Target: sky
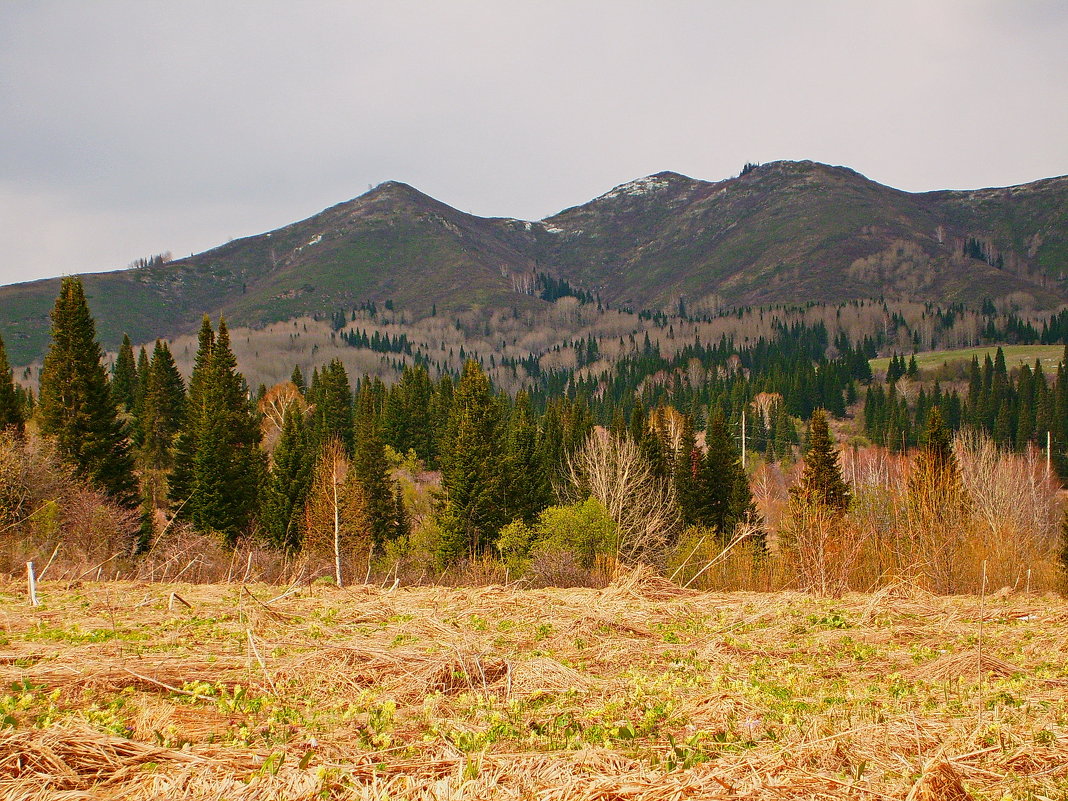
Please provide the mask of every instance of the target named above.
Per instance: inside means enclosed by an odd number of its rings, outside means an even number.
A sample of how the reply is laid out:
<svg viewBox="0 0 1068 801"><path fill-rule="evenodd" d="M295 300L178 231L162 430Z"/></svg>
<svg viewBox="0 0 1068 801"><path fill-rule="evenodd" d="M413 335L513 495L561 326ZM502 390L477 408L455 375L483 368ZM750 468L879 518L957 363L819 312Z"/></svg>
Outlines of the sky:
<svg viewBox="0 0 1068 801"><path fill-rule="evenodd" d="M1061 0L754 0L685 2L452 0L448 2L165 0L3 0L0 4L0 285L56 275L119 269L138 258L170 250L177 257L300 220L386 180L401 180L463 211L537 220L641 176L668 169L709 181L736 175L745 162L808 159L852 167L870 178L906 191L1012 185L1068 172L1068 4Z"/></svg>

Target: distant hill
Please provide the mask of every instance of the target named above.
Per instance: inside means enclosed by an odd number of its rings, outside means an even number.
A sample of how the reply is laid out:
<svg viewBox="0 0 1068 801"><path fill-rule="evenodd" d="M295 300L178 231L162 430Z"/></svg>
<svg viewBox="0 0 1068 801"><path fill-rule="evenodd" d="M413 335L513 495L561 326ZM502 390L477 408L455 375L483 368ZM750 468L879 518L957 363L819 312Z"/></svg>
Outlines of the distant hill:
<svg viewBox="0 0 1068 801"><path fill-rule="evenodd" d="M749 169L738 177L710 183L667 172L628 182L587 203L537 222L470 216L398 182L386 182L363 195L278 230L238 240L188 258L83 278L104 344L114 348L125 331L136 341L190 332L204 313L223 314L235 324L254 325L389 300L415 316L480 307L528 308L542 303L534 287L537 273L565 280L615 306L675 310L681 300L692 311L733 305L845 300L872 296L977 304L986 298L1011 298L1023 305L1051 308L1068 301L1068 176L1008 188L911 194L882 186L849 169L810 162L775 162ZM0 287L0 330L15 364L41 357L47 344L48 314L59 287L58 278Z"/></svg>

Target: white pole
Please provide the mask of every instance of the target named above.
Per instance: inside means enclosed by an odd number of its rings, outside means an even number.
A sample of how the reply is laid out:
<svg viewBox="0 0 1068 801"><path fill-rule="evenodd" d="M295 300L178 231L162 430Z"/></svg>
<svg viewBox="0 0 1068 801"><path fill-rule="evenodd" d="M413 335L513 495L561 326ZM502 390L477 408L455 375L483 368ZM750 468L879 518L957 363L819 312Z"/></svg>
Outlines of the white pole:
<svg viewBox="0 0 1068 801"><path fill-rule="evenodd" d="M34 571L34 566L32 561L26 562L27 570L28 592L31 606L35 607L39 605L39 601L36 590L36 579Z"/></svg>
<svg viewBox="0 0 1068 801"><path fill-rule="evenodd" d="M337 487L337 464L335 460L332 469L333 505L334 519L334 548L336 585L339 589L342 585L342 569L340 549L340 538L339 509Z"/></svg>
<svg viewBox="0 0 1068 801"><path fill-rule="evenodd" d="M1051 474L1051 431L1047 429L1046 467L1046 473L1048 479Z"/></svg>
<svg viewBox="0 0 1068 801"><path fill-rule="evenodd" d="M744 470L746 466L746 412L743 407L741 418L741 462Z"/></svg>

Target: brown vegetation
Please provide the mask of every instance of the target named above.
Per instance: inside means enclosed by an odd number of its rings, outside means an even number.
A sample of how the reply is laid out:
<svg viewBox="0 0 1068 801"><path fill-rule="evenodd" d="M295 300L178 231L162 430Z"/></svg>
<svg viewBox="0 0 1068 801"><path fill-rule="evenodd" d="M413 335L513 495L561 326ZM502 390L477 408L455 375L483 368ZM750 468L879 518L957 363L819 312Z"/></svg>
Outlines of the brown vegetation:
<svg viewBox="0 0 1068 801"><path fill-rule="evenodd" d="M5 723L0 732L0 796L7 798L197 799L356 798L722 799L1061 798L1068 789L1068 605L1054 597L1017 594L996 598L937 597L908 584L833 601L795 594L700 594L639 570L600 590L519 590L509 587L404 589L119 583L43 582L41 607L30 609L20 583L0 586L0 680L14 688L2 700Z"/></svg>

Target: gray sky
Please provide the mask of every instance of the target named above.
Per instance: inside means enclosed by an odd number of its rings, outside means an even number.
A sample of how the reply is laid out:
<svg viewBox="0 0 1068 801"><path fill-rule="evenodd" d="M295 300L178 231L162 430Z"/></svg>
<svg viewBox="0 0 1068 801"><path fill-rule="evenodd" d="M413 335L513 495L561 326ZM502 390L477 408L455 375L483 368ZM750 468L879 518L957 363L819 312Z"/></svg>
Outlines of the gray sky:
<svg viewBox="0 0 1068 801"><path fill-rule="evenodd" d="M402 180L451 205L477 214L537 219L593 197L626 180L666 169L713 181L736 174L744 162L805 158L849 166L882 183L911 191L1005 185L1068 173L1068 9L1062 0L871 0L755 2L581 2L401 2L244 2L173 0L35 2L3 0L0 9L0 283L121 267L138 257L169 250L180 256L301 219L387 179Z"/></svg>

